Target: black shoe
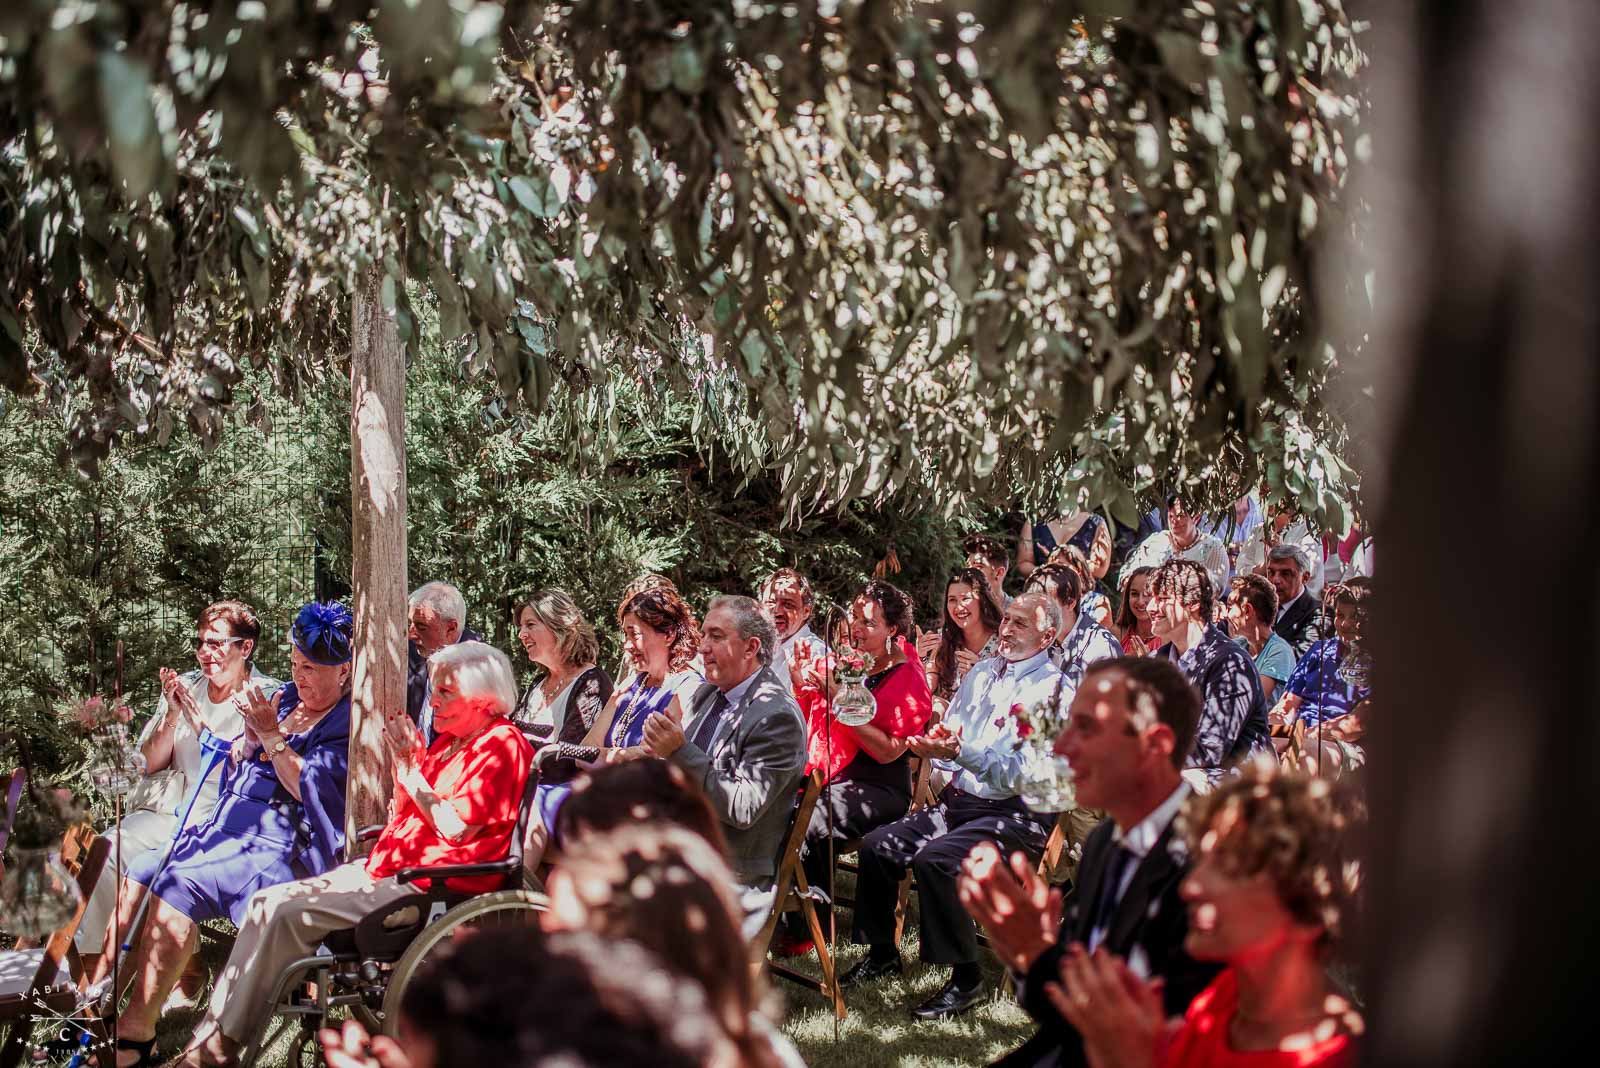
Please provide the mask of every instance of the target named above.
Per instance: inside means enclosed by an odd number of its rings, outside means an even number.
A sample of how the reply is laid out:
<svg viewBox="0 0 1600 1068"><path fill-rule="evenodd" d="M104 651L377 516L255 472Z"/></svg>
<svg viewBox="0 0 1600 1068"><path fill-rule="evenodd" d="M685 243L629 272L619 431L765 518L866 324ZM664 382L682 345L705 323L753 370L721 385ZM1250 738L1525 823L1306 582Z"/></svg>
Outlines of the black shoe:
<svg viewBox="0 0 1600 1068"><path fill-rule="evenodd" d="M878 957L870 953L846 971L839 979L840 988L851 988L892 974L898 976L903 974L904 967L897 951L892 956Z"/></svg>
<svg viewBox="0 0 1600 1068"><path fill-rule="evenodd" d="M981 980L967 988L961 988L953 978L935 995L912 1010L914 1016L928 1020L949 1018L965 1013L984 999L984 987Z"/></svg>

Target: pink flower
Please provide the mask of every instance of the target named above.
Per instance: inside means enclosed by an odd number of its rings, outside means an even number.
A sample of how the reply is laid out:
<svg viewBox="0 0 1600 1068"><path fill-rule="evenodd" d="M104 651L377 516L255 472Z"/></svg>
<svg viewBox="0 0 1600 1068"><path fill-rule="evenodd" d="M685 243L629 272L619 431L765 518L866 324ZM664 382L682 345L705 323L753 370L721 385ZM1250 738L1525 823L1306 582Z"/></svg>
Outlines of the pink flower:
<svg viewBox="0 0 1600 1068"><path fill-rule="evenodd" d="M115 709L114 716L116 721L124 724L131 723L132 711L130 707L126 705L120 705Z"/></svg>
<svg viewBox="0 0 1600 1068"><path fill-rule="evenodd" d="M1033 733L1034 729L1033 725L1026 720L1020 720L1018 724L1017 733L1020 738L1027 738Z"/></svg>
<svg viewBox="0 0 1600 1068"><path fill-rule="evenodd" d="M1019 703L1014 703L1010 708L1010 715L1014 718L1023 718L1025 714L1025 708Z"/></svg>
<svg viewBox="0 0 1600 1068"><path fill-rule="evenodd" d="M993 724L997 727L1003 727L1006 721L1004 716L994 719Z"/></svg>

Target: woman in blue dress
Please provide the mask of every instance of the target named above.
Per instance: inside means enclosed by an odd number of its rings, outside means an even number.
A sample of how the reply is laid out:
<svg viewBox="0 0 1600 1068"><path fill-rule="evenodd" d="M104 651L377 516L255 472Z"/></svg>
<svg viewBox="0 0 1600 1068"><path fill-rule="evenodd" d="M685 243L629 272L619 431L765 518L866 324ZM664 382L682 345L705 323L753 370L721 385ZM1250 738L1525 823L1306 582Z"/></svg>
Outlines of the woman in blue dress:
<svg viewBox="0 0 1600 1068"><path fill-rule="evenodd" d="M643 742L643 724L650 714L661 711L682 724L694 692L704 680L694 665L700 638L694 615L671 585L657 585L628 594L618 611L626 664L633 672L602 709L581 744L556 743L540 751L538 762L542 776L565 763L589 767L643 758L647 755ZM540 860L561 803L571 794L572 781L542 782L536 789L535 802L539 820L531 826L524 853L525 864L532 868Z"/></svg>
<svg viewBox="0 0 1600 1068"><path fill-rule="evenodd" d="M292 630L291 681L271 697L252 685L240 704L246 727L223 764L219 802L205 820L180 832L170 849L152 849L129 864L117 926L123 938L144 894L153 895L148 917L120 974L134 979L130 1003L118 1019L117 1068L137 1068L159 1062L153 1048L157 1015L197 944L197 923L226 917L239 925L251 896L263 888L324 873L342 860L350 716L351 614L341 605L312 603L300 609ZM110 972L109 954L101 972Z"/></svg>

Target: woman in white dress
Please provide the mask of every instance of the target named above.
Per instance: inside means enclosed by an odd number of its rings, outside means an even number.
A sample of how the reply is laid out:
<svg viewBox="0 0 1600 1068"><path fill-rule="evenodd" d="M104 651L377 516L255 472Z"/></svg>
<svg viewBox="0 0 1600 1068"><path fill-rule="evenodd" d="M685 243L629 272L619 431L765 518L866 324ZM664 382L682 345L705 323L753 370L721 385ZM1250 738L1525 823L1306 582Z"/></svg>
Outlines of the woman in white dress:
<svg viewBox="0 0 1600 1068"><path fill-rule="evenodd" d="M219 774L214 770L200 782L208 757L201 744L200 728L208 729L224 747L243 732L244 720L233 699L252 681L271 694L281 683L253 669L252 657L261 629L255 612L239 600L211 603L199 616L195 646L198 669L181 675L166 667L161 670L162 696L155 715L145 726L138 742L148 767L146 777L130 796L120 828L106 831L113 844L110 858L86 905L77 936L78 947L89 965L103 951L119 884L127 866L144 852L168 847L197 783L201 784L186 823L202 822L217 802Z"/></svg>

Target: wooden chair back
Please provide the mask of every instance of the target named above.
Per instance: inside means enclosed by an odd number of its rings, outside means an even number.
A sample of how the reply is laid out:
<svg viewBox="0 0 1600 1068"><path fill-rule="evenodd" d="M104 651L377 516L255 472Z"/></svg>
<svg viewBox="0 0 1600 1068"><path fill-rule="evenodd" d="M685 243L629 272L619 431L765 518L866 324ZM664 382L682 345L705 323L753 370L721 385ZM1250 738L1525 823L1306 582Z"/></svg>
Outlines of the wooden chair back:
<svg viewBox="0 0 1600 1068"><path fill-rule="evenodd" d="M26 991L0 995L0 1021L9 1024L4 1043L0 1045L0 1068L17 1068L26 1053L35 1018L51 1013L62 1014L73 1012L77 1005L75 988L82 971L73 940L84 914L87 901L100 877L110 854L111 842L97 835L89 824L80 824L68 829L64 836L60 853L61 864L75 878L82 898L70 919L48 936L41 950L11 950L10 953L40 953L40 959ZM101 1028L93 1031L102 1042L106 1036Z"/></svg>

